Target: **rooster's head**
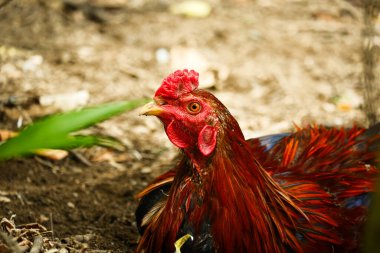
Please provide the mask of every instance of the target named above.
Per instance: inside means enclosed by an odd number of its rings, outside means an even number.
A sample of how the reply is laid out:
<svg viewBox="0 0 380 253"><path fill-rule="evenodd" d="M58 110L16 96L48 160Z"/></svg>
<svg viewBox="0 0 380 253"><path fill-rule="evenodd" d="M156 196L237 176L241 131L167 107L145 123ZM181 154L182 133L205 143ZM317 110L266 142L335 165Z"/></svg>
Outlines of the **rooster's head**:
<svg viewBox="0 0 380 253"><path fill-rule="evenodd" d="M154 98L154 102L145 105L140 114L147 115L153 115L158 117L164 125L167 135L173 144L182 149L199 150L202 155L207 156L213 153L217 144L217 138L219 129L223 126L227 118L231 117L227 110L218 99L217 99L210 93L201 89L197 89L199 84L198 80L199 74L193 70L185 70L176 71L164 79L160 87L156 92Z"/></svg>

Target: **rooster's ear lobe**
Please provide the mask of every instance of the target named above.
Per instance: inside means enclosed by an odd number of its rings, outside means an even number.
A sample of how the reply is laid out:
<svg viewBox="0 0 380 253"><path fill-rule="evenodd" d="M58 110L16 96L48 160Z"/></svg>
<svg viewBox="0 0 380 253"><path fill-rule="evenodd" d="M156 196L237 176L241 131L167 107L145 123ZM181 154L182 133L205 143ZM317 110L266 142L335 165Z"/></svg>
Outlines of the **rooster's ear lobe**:
<svg viewBox="0 0 380 253"><path fill-rule="evenodd" d="M204 156L208 156L209 155L214 151L216 144L216 138L217 132L215 127L208 125L206 125L200 132L198 138L198 145L199 149Z"/></svg>

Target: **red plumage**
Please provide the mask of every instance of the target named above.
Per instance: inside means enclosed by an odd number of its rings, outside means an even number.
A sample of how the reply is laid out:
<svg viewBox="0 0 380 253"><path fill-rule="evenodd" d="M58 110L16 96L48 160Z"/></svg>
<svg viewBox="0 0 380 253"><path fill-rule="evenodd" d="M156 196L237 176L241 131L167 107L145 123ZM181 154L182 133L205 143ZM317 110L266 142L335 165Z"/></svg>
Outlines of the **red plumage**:
<svg viewBox="0 0 380 253"><path fill-rule="evenodd" d="M380 140L380 124L368 130L356 127L349 129L326 128L321 126L310 126L294 132L246 140L238 124L221 102L209 92L197 89L198 74L194 71L177 71L166 79L156 93L155 98L156 104L150 104L145 107L143 114L157 116L163 123L169 139L182 150L183 156L177 166L157 179L138 195L141 200L136 214L138 226L142 236L136 252L174 252L174 243L187 233L193 237L183 245L182 252L270 252L276 253L295 252L357 252L360 245L360 235L377 172L375 151L378 149Z"/></svg>

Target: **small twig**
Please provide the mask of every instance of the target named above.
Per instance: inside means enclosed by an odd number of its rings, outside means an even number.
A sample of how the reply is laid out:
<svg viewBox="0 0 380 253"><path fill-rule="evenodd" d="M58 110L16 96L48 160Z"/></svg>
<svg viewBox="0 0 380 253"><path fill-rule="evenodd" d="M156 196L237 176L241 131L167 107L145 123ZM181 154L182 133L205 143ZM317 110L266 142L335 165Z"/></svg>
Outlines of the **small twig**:
<svg viewBox="0 0 380 253"><path fill-rule="evenodd" d="M136 68L130 65L125 65L127 66L123 66L123 68L119 71L131 77L136 78L140 78L144 76L146 76L146 71L142 69Z"/></svg>
<svg viewBox="0 0 380 253"><path fill-rule="evenodd" d="M11 2L13 0L6 0L1 3L0 4L0 10L2 8Z"/></svg>
<svg viewBox="0 0 380 253"><path fill-rule="evenodd" d="M74 157L78 159L81 162L87 166L90 166L88 167L92 166L92 164L88 159L78 152L74 150L69 151L74 155Z"/></svg>
<svg viewBox="0 0 380 253"><path fill-rule="evenodd" d="M38 235L34 237L34 240L32 248L31 247L30 253L39 253L41 251L43 244L43 239L41 235Z"/></svg>
<svg viewBox="0 0 380 253"><path fill-rule="evenodd" d="M0 232L0 236L4 241L6 244L10 249L12 253L22 253L24 252L19 246L16 241L12 240L12 238L3 232Z"/></svg>
<svg viewBox="0 0 380 253"><path fill-rule="evenodd" d="M37 156L34 157L34 158L36 161L44 166L45 166L53 170L53 173L56 169L54 164L53 164L49 161L47 161Z"/></svg>
<svg viewBox="0 0 380 253"><path fill-rule="evenodd" d="M21 194L20 193L16 193L17 198L19 199L23 207L25 204L25 202Z"/></svg>
<svg viewBox="0 0 380 253"><path fill-rule="evenodd" d="M51 236L52 240L54 240L54 234L53 219L53 214L51 213L49 213L50 224Z"/></svg>
<svg viewBox="0 0 380 253"><path fill-rule="evenodd" d="M28 112L24 110L23 110L21 106L18 106L16 107L19 112L23 118L25 118L26 123L28 124L32 124L33 122L33 121Z"/></svg>

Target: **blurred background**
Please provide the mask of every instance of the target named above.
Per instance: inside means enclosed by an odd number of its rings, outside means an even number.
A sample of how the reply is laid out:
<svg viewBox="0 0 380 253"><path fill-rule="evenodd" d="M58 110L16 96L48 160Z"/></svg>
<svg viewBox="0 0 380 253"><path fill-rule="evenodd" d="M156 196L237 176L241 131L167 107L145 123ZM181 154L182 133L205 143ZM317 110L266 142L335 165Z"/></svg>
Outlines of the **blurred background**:
<svg viewBox="0 0 380 253"><path fill-rule="evenodd" d="M327 125L350 126L355 123L366 127L379 116L378 51L380 46L380 18L376 8L366 8L362 1L328 0L313 1L301 0L212 0L206 1L132 0L0 0L0 129L16 130L38 118L50 114L105 102L146 97L152 97L164 77L174 70L186 68L199 71L201 87L211 90L230 110L237 119L247 138L290 130L296 125L315 123ZM155 177L170 167L177 151L168 140L158 120L139 116L136 110L100 124L88 131L111 136L121 141L127 149L122 153L103 148L79 149L66 158L58 161L36 158L21 158L0 164L0 217L10 218L14 213L16 223L38 223L53 231L52 248L107 250L114 252L133 252L138 236L134 221L134 212L137 202L133 196Z"/></svg>

